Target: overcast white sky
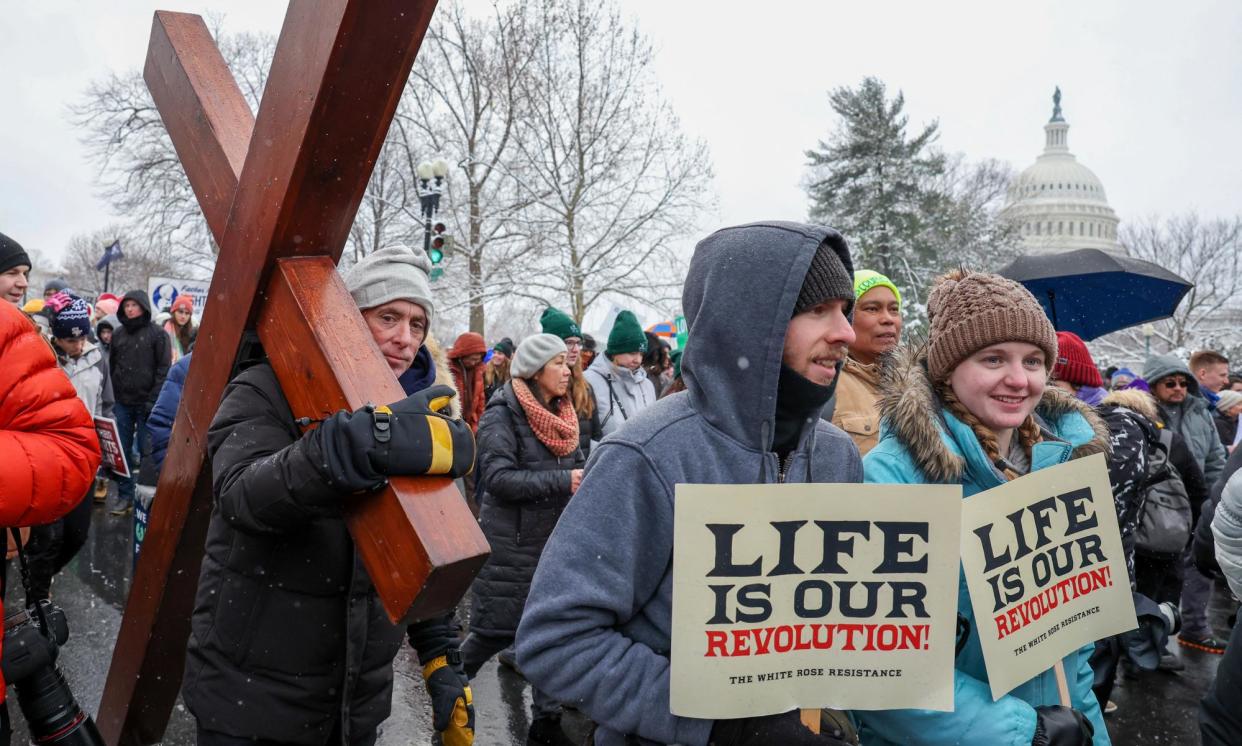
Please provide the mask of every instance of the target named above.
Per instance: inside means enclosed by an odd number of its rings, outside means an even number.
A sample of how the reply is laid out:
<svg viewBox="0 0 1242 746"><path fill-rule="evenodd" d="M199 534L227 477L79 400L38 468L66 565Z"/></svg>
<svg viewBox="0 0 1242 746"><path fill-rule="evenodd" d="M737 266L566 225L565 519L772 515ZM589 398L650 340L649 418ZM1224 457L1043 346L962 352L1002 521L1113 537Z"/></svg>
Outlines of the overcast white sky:
<svg viewBox="0 0 1242 746"><path fill-rule="evenodd" d="M874 74L905 94L913 125L939 118L944 148L976 158L997 157L1024 169L1041 150L1053 86L1061 85L1072 151L1099 175L1121 220L1194 208L1209 214L1242 213L1242 3L1232 0L1061 2L849 2L622 0L659 49L657 68L666 92L688 131L708 142L717 176L718 214L703 216L702 229L763 218L803 219L807 202L800 188L805 151L834 126L826 92ZM286 3L272 0L169 0L159 3L137 0L36 2L0 0L0 230L28 246L58 257L72 235L99 227L114 218L95 195L94 175L65 112L94 77L142 66L153 9L224 13L227 29L278 32Z"/></svg>

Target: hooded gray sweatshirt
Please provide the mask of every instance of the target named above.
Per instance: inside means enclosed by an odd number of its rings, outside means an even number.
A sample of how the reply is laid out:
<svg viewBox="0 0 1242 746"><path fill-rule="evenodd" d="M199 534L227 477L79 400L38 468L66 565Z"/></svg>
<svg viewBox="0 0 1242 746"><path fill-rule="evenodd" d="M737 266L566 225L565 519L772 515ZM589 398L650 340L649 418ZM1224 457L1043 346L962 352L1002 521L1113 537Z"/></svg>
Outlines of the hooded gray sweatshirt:
<svg viewBox="0 0 1242 746"><path fill-rule="evenodd" d="M529 681L552 697L580 708L598 724L594 742L600 746L622 746L628 733L662 744L706 745L713 722L674 716L669 711L674 490L678 483L735 484L774 483L783 472L786 482L861 482L863 474L857 447L841 430L815 416L807 421L796 449L782 466L772 451L778 383L785 334L804 278L817 248L826 242L853 272L845 240L830 228L789 223L763 223L723 229L698 243L683 291L683 306L691 330L682 368L687 390L664 398L632 418L592 452L583 481L552 534L538 566L517 635L518 661Z"/></svg>

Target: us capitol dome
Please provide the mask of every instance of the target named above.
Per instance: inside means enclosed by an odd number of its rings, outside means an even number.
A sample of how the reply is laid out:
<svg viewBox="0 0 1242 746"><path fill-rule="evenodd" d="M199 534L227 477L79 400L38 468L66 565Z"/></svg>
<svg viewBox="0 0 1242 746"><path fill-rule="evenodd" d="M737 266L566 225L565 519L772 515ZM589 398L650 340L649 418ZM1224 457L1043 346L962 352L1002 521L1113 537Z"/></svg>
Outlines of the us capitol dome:
<svg viewBox="0 0 1242 746"><path fill-rule="evenodd" d="M1025 253L1053 253L1086 248L1093 248L1119 254L1125 253L1117 240L1118 217L1109 204L1102 184L1097 176L1070 152L1067 142L1069 125L1062 116L1060 87L1053 95L1054 107L1051 119L1044 127L1046 135L1044 152L1013 183L1009 190L1005 216L1018 224Z"/></svg>

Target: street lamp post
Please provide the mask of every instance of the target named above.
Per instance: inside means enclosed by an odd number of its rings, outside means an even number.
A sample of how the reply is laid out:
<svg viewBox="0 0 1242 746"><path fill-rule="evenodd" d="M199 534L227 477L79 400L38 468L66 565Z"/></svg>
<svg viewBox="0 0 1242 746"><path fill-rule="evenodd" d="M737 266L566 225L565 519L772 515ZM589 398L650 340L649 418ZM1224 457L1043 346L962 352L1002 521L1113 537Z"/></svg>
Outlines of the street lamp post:
<svg viewBox="0 0 1242 746"><path fill-rule="evenodd" d="M1155 329L1154 325L1150 323L1146 323L1141 328L1141 332L1145 340L1145 359L1150 358L1151 352L1151 338L1155 333Z"/></svg>
<svg viewBox="0 0 1242 746"><path fill-rule="evenodd" d="M430 258L434 215L438 210L440 198L444 188L449 168L449 164L443 159L438 159L433 162L429 161L424 161L417 166L416 173L418 184L418 192L424 225L424 250Z"/></svg>

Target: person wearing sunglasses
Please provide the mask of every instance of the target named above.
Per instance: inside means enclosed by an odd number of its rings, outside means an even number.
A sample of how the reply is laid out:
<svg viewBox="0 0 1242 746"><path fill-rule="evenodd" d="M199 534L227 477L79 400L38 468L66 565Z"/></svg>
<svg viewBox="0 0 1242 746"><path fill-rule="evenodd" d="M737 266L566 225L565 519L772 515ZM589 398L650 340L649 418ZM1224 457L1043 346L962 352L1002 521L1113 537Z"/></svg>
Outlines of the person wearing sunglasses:
<svg viewBox="0 0 1242 746"><path fill-rule="evenodd" d="M1171 355L1150 357L1145 366L1143 374L1159 404L1160 413L1166 427L1183 438L1203 473L1207 485L1213 485L1222 474L1228 454L1220 440L1209 403L1201 391L1199 383L1186 363ZM1211 583L1194 565L1187 550L1183 559L1184 571L1181 599L1183 626L1179 639L1181 645L1203 652L1222 654L1226 645L1224 641L1216 637L1208 621L1206 611L1211 591Z"/></svg>

